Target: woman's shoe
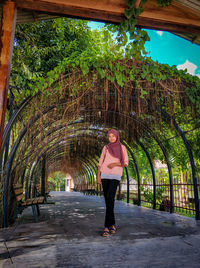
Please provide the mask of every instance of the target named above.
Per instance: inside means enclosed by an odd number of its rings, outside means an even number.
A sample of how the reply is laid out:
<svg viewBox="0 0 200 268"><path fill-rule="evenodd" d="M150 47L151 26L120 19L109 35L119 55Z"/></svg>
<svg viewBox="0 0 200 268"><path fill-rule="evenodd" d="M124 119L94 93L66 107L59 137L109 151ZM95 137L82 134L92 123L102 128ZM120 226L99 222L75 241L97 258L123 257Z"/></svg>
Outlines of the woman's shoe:
<svg viewBox="0 0 200 268"><path fill-rule="evenodd" d="M112 234L116 233L116 228L113 224L109 229L110 233Z"/></svg>
<svg viewBox="0 0 200 268"><path fill-rule="evenodd" d="M109 229L107 228L105 228L103 233L102 236L105 237L109 236L110 234Z"/></svg>

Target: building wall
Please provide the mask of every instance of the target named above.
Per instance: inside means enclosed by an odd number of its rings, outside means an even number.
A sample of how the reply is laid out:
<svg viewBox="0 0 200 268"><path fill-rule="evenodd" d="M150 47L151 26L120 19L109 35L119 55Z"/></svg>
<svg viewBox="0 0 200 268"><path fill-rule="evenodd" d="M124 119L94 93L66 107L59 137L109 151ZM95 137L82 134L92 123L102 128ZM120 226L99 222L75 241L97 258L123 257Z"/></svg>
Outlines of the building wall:
<svg viewBox="0 0 200 268"><path fill-rule="evenodd" d="M74 188L74 182L72 177L68 174L65 179L65 191L69 191L67 192L73 191L70 189Z"/></svg>

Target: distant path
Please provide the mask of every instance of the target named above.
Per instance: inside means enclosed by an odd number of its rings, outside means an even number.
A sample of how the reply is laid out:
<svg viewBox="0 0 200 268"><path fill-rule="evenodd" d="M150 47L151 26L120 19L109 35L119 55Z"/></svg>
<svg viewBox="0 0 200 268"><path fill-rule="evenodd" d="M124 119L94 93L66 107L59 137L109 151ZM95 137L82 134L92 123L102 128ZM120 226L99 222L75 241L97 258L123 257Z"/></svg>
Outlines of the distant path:
<svg viewBox="0 0 200 268"><path fill-rule="evenodd" d="M104 227L105 206L103 197L91 196L86 196L78 192L52 192L56 205L44 205L40 207L41 215L38 223L34 223L31 208L27 208L24 212L22 217L11 227L6 229L0 229L0 267L34 268L43 267L48 268L52 267L83 268L104 267L116 268L126 267L135 268L146 267L150 268L154 267L163 268L189 267L194 268L200 267L200 223L193 219L175 214L171 214L124 203L120 201L116 200L115 205L115 212L117 228L117 233L109 237L100 237Z"/></svg>

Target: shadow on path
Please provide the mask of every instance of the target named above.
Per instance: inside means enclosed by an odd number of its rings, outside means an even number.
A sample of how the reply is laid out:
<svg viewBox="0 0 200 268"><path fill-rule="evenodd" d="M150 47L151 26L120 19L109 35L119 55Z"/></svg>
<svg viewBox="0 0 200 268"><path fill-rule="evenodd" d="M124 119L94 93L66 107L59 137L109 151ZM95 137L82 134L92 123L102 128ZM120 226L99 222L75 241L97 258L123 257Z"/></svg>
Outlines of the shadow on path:
<svg viewBox="0 0 200 268"><path fill-rule="evenodd" d="M38 223L34 223L31 208L25 209L23 214L12 227L0 230L0 267L17 267L21 268L26 267L70 267L88 267L132 267L163 267L200 267L200 223L194 219L175 214L171 214L129 204L116 200L115 203L115 213L117 229L117 233L108 237L101 237L104 226L105 206L103 197L91 196L87 196L78 192L51 192L57 204L41 205L40 207L41 215Z"/></svg>

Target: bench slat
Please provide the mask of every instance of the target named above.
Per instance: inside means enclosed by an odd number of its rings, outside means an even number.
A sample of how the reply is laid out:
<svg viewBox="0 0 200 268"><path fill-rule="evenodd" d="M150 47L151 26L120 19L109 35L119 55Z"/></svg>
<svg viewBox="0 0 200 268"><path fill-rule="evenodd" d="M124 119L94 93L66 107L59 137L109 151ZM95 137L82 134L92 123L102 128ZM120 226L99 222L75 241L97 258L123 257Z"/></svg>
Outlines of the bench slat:
<svg viewBox="0 0 200 268"><path fill-rule="evenodd" d="M44 201L44 197L37 197L39 198L34 198L36 199L32 202L35 204L43 203Z"/></svg>
<svg viewBox="0 0 200 268"><path fill-rule="evenodd" d="M18 184L20 183L16 184L13 184L13 187L14 189L23 188L22 184Z"/></svg>
<svg viewBox="0 0 200 268"><path fill-rule="evenodd" d="M20 194L22 195L17 195L16 198L17 201L21 201L24 197L24 194Z"/></svg>
<svg viewBox="0 0 200 268"><path fill-rule="evenodd" d="M16 195L24 194L23 193L23 189L21 188L17 188L19 189L14 189L15 196Z"/></svg>
<svg viewBox="0 0 200 268"><path fill-rule="evenodd" d="M36 184L36 187L37 191L41 191L41 185L40 184Z"/></svg>
<svg viewBox="0 0 200 268"><path fill-rule="evenodd" d="M20 205L24 206L28 206L33 204L32 201L33 200L27 200L25 201Z"/></svg>
<svg viewBox="0 0 200 268"><path fill-rule="evenodd" d="M33 198L25 200L22 204L22 206L26 206L34 204L34 205L37 204L42 204L44 201L44 197L36 197L38 198Z"/></svg>

